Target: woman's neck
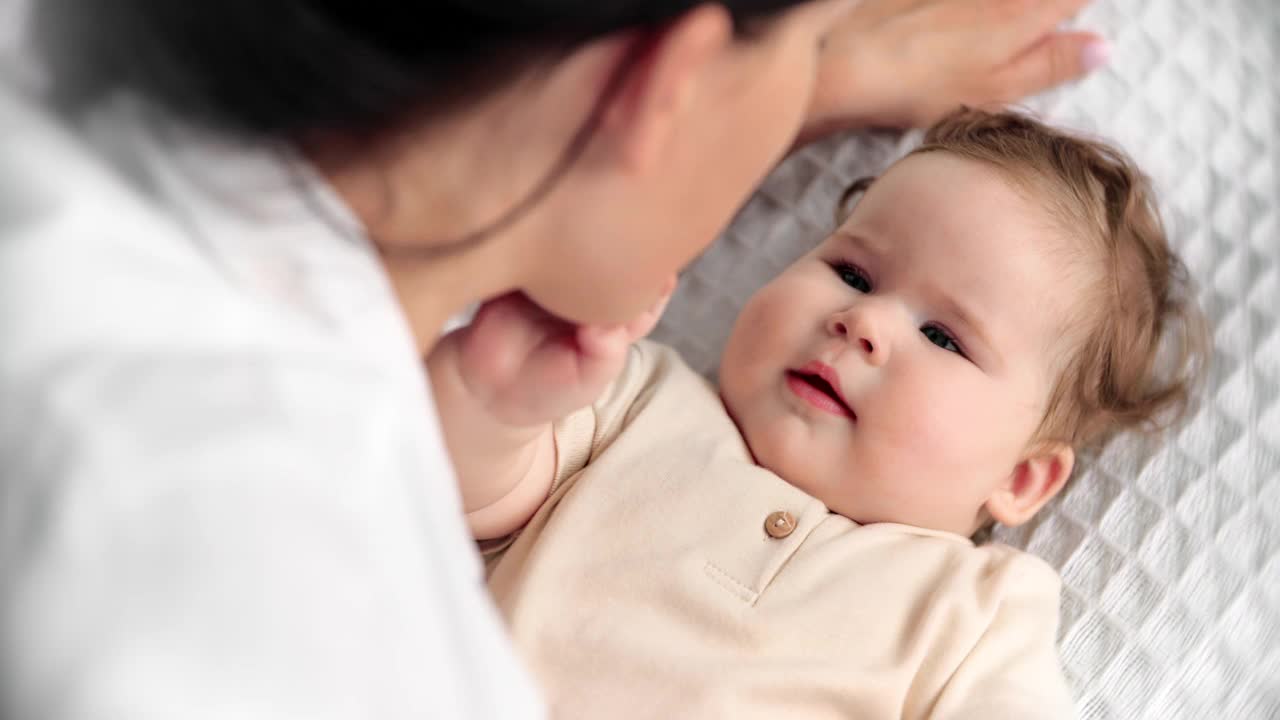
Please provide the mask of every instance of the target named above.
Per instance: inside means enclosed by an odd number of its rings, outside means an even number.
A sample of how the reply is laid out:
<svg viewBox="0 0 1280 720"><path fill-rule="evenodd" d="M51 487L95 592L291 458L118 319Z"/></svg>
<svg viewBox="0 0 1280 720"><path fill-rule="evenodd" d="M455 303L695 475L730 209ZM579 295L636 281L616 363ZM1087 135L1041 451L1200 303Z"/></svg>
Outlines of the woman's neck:
<svg viewBox="0 0 1280 720"><path fill-rule="evenodd" d="M325 137L303 144L303 151L363 224L378 248L423 354L430 350L448 318L475 302L525 286L548 260L540 242L557 225L555 215L572 212L572 206L542 201L493 233L484 233L529 197L561 158L632 43L626 36L600 42L511 82L508 86L464 107L408 119L371 138Z"/></svg>
<svg viewBox="0 0 1280 720"><path fill-rule="evenodd" d="M462 151L486 147L485 136L493 143L493 133L482 132L489 124L472 112L470 123L445 128L437 124L391 134L387 138L355 147L349 140L331 138L303 144L303 151L364 227L376 246L423 356L430 351L447 320L471 304L523 284L520 261L514 256L534 232L532 217L493 236L475 235L515 202L514 179L520 165L535 161L515 159L505 175L493 172L483 150Z"/></svg>
<svg viewBox="0 0 1280 720"><path fill-rule="evenodd" d="M446 322L472 304L505 292L517 286L516 281L509 273L512 263L491 260L486 248L478 248L482 251L440 257L420 256L410 252L382 252L382 262L413 334L420 354L425 357L437 341Z"/></svg>

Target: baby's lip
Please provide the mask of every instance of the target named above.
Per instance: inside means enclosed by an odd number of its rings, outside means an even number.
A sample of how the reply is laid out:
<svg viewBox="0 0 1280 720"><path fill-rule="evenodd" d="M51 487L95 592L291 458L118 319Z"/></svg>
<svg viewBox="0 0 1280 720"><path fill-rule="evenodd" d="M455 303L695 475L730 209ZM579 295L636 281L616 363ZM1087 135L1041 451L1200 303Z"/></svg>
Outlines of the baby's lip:
<svg viewBox="0 0 1280 720"><path fill-rule="evenodd" d="M851 419L856 420L857 415L853 407L847 400L842 388L838 372L830 366L818 360L813 360L798 369L791 371L799 375L819 378L828 385L834 394L834 398L848 413Z"/></svg>

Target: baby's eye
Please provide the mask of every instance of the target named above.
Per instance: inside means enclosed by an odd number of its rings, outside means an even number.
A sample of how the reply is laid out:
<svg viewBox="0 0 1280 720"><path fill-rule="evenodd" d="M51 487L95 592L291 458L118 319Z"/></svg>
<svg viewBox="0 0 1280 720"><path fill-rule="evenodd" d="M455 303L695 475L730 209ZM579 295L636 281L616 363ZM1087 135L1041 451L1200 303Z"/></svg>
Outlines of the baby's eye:
<svg viewBox="0 0 1280 720"><path fill-rule="evenodd" d="M945 330L935 325L927 325L921 328L921 331L930 342L943 349L963 356L964 353L952 336Z"/></svg>
<svg viewBox="0 0 1280 720"><path fill-rule="evenodd" d="M832 265L833 269L842 282L860 293L870 293L872 289L871 283L865 272L859 268L851 264L843 262L837 262Z"/></svg>

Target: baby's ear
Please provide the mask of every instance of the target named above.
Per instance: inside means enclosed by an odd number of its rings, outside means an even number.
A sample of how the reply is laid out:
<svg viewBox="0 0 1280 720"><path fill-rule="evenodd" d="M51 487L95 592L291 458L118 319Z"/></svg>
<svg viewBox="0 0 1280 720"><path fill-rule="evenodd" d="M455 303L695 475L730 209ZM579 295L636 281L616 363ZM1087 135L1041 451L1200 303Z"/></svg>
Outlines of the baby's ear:
<svg viewBox="0 0 1280 720"><path fill-rule="evenodd" d="M992 494L985 506L990 516L1003 525L1010 527L1020 525L1028 520L1062 489L1070 476L1074 465L1074 451L1068 444L1057 442L1047 442L1033 448L1032 452L1015 467L1006 482Z"/></svg>

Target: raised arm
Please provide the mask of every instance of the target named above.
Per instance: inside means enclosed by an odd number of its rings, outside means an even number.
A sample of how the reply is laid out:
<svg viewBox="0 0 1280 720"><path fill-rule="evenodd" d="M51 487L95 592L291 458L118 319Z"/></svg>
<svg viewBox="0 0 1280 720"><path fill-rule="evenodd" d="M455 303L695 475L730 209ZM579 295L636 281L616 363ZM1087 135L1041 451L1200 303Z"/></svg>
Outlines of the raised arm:
<svg viewBox="0 0 1280 720"><path fill-rule="evenodd" d="M468 523L477 539L501 537L523 526L546 500L556 469L556 450L552 428L555 421L592 403L622 370L629 344L650 331L667 299L626 325L607 328L573 326L547 313L518 292L484 303L471 324L442 338L426 361L446 442L455 467Z"/></svg>

